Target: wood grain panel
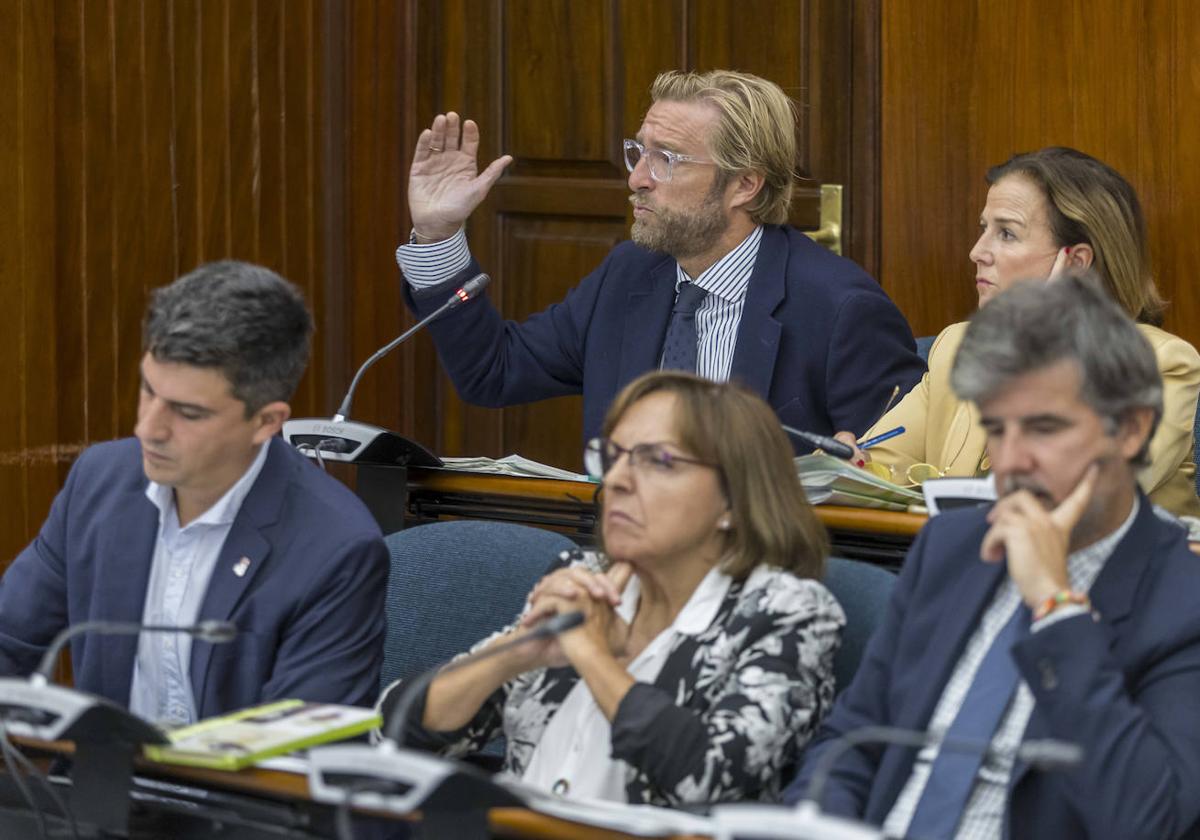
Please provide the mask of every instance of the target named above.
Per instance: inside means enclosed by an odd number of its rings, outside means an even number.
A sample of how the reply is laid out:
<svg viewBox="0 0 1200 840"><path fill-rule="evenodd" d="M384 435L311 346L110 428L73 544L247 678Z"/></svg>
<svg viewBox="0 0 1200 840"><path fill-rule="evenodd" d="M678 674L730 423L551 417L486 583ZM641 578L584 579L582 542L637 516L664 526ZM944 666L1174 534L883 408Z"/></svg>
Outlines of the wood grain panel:
<svg viewBox="0 0 1200 840"><path fill-rule="evenodd" d="M53 116L50 101L37 93L53 83L53 7L40 2L16 2L0 7L0 77L12 85L0 102L0 151L0 217L6 221L0 228L0 293L8 305L5 329L0 330L0 379L5 397L0 403L0 424L4 442L0 447L0 493L6 501L0 508L0 558L8 556L22 545L24 535L40 525L42 500L57 486L59 449L55 444L56 391L48 374L55 360L55 349L46 332L57 300L53 283L55 254L35 245L48 239L54 219L53 150L45 140L52 134Z"/></svg>
<svg viewBox="0 0 1200 840"><path fill-rule="evenodd" d="M974 310L973 270L968 257L986 194L985 169L1019 152L1056 144L1073 146L1104 160L1128 178L1140 194L1148 219L1151 252L1163 294L1172 301L1165 326L1194 343L1200 340L1200 299L1189 280L1200 266L1193 235L1200 218L1200 174L1196 150L1200 145L1200 125L1194 105L1200 86L1195 44L1200 32L1200 18L1187 0L1158 0L1140 5L1115 0L1034 2L1027 0L1001 5L903 1L883 5L882 210L882 281L919 334L931 334Z"/></svg>
<svg viewBox="0 0 1200 840"><path fill-rule="evenodd" d="M613 59L611 2L578 3L573 0L515 0L504 5L504 36L499 48L501 56L515 56L520 60L506 61L503 98L506 114L504 149L522 162L522 170L546 162L592 162L610 164L604 169L610 173L618 165L617 152L618 133L613 111L614 90L611 85L595 85L595 73L611 79Z"/></svg>
<svg viewBox="0 0 1200 840"><path fill-rule="evenodd" d="M500 218L504 248L504 275L512 280L497 290L498 303L505 312L518 320L564 298L563 285L570 286L593 269L615 245L627 236L624 219L620 216L606 220L583 220L566 217L506 216ZM502 444L508 451L520 453L539 461L582 472L582 444L579 431L582 427L582 400L577 396L537 404L507 409L503 411Z"/></svg>
<svg viewBox="0 0 1200 840"><path fill-rule="evenodd" d="M326 349L342 344L351 327L327 316L326 296L344 294L340 285L328 286L327 250L329 219L344 224L344 208L328 208L323 192L330 167L325 101L355 98L330 84L329 56L345 55L322 42L331 5L320 0L182 0L165 4L156 0L21 0L0 5L0 189L0 291L12 304L13 328L0 332L0 367L5 398L0 405L0 484L6 503L0 513L0 568L34 535L72 459L86 444L130 433L135 419L141 317L149 291L205 260L232 256L258 260L289 275L307 292L325 337L293 405L300 414L331 410ZM390 188L377 184L362 201L379 206ZM393 138L380 137L376 159L397 146ZM337 15L358 15L359 3L335 8ZM401 74L387 71L394 90ZM374 216L368 209L351 226Z"/></svg>

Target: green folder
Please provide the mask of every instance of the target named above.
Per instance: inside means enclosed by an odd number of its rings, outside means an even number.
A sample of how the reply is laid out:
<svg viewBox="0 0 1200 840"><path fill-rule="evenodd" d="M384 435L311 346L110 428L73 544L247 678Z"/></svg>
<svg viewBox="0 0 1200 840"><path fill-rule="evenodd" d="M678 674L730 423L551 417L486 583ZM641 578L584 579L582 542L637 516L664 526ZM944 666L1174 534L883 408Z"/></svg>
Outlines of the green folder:
<svg viewBox="0 0 1200 840"><path fill-rule="evenodd" d="M334 704L310 703L299 700L283 700L204 720L168 733L171 743L166 745L145 745L144 752L149 759L169 763L226 770L237 770L262 760L313 746L357 736L381 725L382 718L375 710Z"/></svg>

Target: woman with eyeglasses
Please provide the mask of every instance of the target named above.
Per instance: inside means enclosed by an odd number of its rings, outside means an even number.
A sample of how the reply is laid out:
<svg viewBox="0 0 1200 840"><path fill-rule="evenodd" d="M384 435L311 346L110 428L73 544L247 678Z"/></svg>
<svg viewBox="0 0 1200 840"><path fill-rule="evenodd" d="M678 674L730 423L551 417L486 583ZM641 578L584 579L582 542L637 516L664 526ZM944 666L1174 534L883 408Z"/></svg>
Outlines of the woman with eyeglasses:
<svg viewBox="0 0 1200 840"><path fill-rule="evenodd" d="M1050 147L1016 156L987 172L989 191L980 219L980 236L970 254L980 306L1014 283L1032 278L1052 278L1060 272L1090 270L1098 275L1107 291L1137 323L1155 351L1164 384L1164 412L1150 446L1150 465L1139 474L1139 483L1152 502L1177 515L1200 515L1200 504L1195 491L1193 426L1200 385L1200 355L1190 343L1160 328L1165 307L1150 269L1145 220L1135 190L1121 175L1101 161L1071 148ZM901 426L907 431L865 452L856 450L854 458L885 465L896 480L933 475L967 476L987 474L990 466L986 456L986 435L975 406L957 399L949 384L950 369L967 325L963 321L943 330L930 349L927 375L864 435L865 439ZM855 435L839 431L837 438L854 445Z"/></svg>
<svg viewBox="0 0 1200 840"><path fill-rule="evenodd" d="M580 552L574 562L549 574L532 589L524 612L512 626L475 646L478 651L521 636L549 616L580 611L585 621L552 641L536 642L435 677L405 736L405 742L454 754L476 750L500 733L507 737L504 770L514 778L564 795L661 805L777 797L782 777L829 708L835 691L832 666L845 616L822 583L826 534L809 507L793 466L791 449L767 403L746 390L679 372L655 372L635 380L619 394L606 417L603 436L587 444L588 470L602 479L600 534L604 554Z"/></svg>

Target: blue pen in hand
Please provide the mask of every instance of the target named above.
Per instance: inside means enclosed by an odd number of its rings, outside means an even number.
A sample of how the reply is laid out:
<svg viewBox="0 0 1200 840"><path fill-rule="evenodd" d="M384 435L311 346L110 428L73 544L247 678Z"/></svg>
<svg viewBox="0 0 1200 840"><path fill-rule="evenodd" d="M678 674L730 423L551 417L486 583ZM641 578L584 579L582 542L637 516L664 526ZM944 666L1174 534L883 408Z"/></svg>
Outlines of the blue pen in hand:
<svg viewBox="0 0 1200 840"><path fill-rule="evenodd" d="M857 444L860 450L865 450L899 435L906 431L905 427L900 426L880 434Z"/></svg>

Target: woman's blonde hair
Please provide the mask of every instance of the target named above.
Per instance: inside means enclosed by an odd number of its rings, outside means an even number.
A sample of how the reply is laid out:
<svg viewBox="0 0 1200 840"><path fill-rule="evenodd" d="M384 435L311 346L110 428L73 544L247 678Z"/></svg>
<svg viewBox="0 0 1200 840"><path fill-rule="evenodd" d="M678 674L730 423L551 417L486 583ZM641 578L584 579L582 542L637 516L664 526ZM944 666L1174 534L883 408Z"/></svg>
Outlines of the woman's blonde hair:
<svg viewBox="0 0 1200 840"><path fill-rule="evenodd" d="M1092 269L1099 275L1107 292L1135 321L1160 326L1166 304L1157 289L1151 270L1144 215L1135 190L1119 173L1104 163L1080 151L1066 147L1047 147L1037 151L1019 154L1002 164L988 170L986 180L990 186L1011 175L1024 176L1041 190L1047 201L1052 235L1059 248L1084 243L1091 245L1094 255Z"/></svg>
<svg viewBox="0 0 1200 840"><path fill-rule="evenodd" d="M675 371L655 371L639 377L622 390L608 410L602 433L608 437L631 406L653 393L667 393L676 397L675 435L688 454L716 466L730 508L732 527L724 533L723 572L741 581L760 563L781 568L803 577L822 579L828 544L826 531L809 506L794 465L792 450L772 409L757 395L735 384L717 383L691 374Z"/></svg>
<svg viewBox="0 0 1200 840"><path fill-rule="evenodd" d="M719 120L708 140L711 155L726 182L736 173L749 170L763 174L763 187L746 208L754 222L762 224L782 224L787 221L793 188L796 151L794 104L777 84L754 75L731 71L715 70L706 73L673 71L660 74L651 87L652 101L701 102L713 106L719 114Z"/></svg>

